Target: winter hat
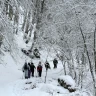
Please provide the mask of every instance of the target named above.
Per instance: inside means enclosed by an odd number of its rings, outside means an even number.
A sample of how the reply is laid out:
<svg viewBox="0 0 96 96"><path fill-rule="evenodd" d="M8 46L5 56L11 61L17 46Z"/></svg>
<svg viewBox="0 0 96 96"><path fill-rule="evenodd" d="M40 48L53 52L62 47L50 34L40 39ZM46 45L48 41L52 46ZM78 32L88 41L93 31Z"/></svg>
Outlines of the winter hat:
<svg viewBox="0 0 96 96"><path fill-rule="evenodd" d="M27 64L30 65L30 62Z"/></svg>
<svg viewBox="0 0 96 96"><path fill-rule="evenodd" d="M30 63L33 65L33 62Z"/></svg>
<svg viewBox="0 0 96 96"><path fill-rule="evenodd" d="M38 65L41 65L41 61L40 60Z"/></svg>

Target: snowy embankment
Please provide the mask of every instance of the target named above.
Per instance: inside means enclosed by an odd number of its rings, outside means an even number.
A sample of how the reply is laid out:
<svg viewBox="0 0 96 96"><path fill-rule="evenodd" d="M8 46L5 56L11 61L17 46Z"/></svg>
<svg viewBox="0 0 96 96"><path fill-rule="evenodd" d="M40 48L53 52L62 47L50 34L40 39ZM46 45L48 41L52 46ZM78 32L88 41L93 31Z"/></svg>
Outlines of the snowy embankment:
<svg viewBox="0 0 96 96"><path fill-rule="evenodd" d="M44 62L46 61L47 53L46 51L42 51L40 52L41 54L41 60L37 60L37 59L32 60L34 63L36 67L39 61L42 61L43 68L42 77L37 77L37 73L35 69L35 77L31 78L27 80L25 80L23 76L23 71L22 73L21 69L25 61L25 60L30 63L31 59L25 56L24 55L20 50L19 55L18 57L17 55L17 60L18 60L17 62L15 61L14 60L9 53L5 53L6 55L1 59L5 62L4 63L3 65L0 65L0 96L33 96L31 95L38 96L88 96L88 95L82 92L81 94L80 91L76 90L78 91L71 93L66 89L62 88L64 87L59 86L58 81L57 81L59 76L62 75L63 75L62 65L59 60L58 67L57 69L53 69L53 65L52 60L54 56L54 54L50 53L47 59L49 62L51 67L52 68L48 70L46 83L44 83L45 81L46 69L45 71ZM19 45L18 45L20 49L23 47L23 48L27 48L28 46L27 47L25 46L23 41L21 37L17 38L16 38L18 42L18 38L20 40ZM70 82L70 79L68 83L73 84L72 82L75 82L71 80ZM22 47L21 46L22 43Z"/></svg>
<svg viewBox="0 0 96 96"><path fill-rule="evenodd" d="M72 88L75 88L76 85L75 82L71 77L72 76L66 75L62 75L64 76L61 76L58 78L64 81L65 81L66 84L71 85Z"/></svg>

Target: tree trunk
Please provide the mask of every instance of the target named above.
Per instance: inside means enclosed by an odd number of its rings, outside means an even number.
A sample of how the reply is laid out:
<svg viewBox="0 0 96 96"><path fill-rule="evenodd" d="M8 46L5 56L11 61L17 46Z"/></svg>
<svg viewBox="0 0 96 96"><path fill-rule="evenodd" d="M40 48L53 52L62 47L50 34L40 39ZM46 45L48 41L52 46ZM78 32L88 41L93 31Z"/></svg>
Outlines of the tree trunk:
<svg viewBox="0 0 96 96"><path fill-rule="evenodd" d="M66 75L66 71L65 64L67 62L64 62L63 66L65 75Z"/></svg>
<svg viewBox="0 0 96 96"><path fill-rule="evenodd" d="M64 74L65 76L66 74L66 70L65 65L66 61L65 63L64 60L61 60L63 66Z"/></svg>
<svg viewBox="0 0 96 96"><path fill-rule="evenodd" d="M94 89L95 91L95 78L92 66L91 61L89 55L89 53L87 47L85 38L82 30L80 22L78 18L78 14L76 13L76 9L75 11L76 17L77 17L80 30L83 40L84 46L85 51L88 59L89 65L89 69L92 77ZM95 47L95 42L94 45ZM93 33L95 34L95 32ZM94 36L95 36L96 35L94 35ZM95 41L95 38L94 39Z"/></svg>
<svg viewBox="0 0 96 96"><path fill-rule="evenodd" d="M5 6L6 16L8 13L8 7L9 5L8 4L9 0L6 0L5 2Z"/></svg>
<svg viewBox="0 0 96 96"><path fill-rule="evenodd" d="M27 18L27 11L24 16L24 21L22 27L22 31L24 31L25 26Z"/></svg>
<svg viewBox="0 0 96 96"><path fill-rule="evenodd" d="M30 50L32 51L36 42L36 32L35 30L33 39L32 44Z"/></svg>
<svg viewBox="0 0 96 96"><path fill-rule="evenodd" d="M44 1L46 0L41 1L43 0L36 0L32 2L35 4L33 5L35 5L33 18L32 23L32 24L36 24L36 29L38 29L39 31L40 27L40 26L42 15L41 11L42 13L43 11ZM37 30L35 30L34 35L33 41L30 49L33 50L33 48L36 42L37 36Z"/></svg>
<svg viewBox="0 0 96 96"><path fill-rule="evenodd" d="M95 30L94 30L94 48L93 48L94 50L95 73L96 73L96 25L95 25ZM95 74L96 75L96 74Z"/></svg>
<svg viewBox="0 0 96 96"><path fill-rule="evenodd" d="M95 24L94 37L94 57L95 69L95 77L96 75L96 24ZM96 96L96 78L95 80L94 84L95 82L94 87L94 92L95 96Z"/></svg>
<svg viewBox="0 0 96 96"><path fill-rule="evenodd" d="M95 90L95 76L94 75L92 66L91 61L89 55L89 54L86 43L85 38L80 25L80 21L79 23L80 31L81 32L84 44L84 47L88 58L89 66L91 74L93 81L93 85Z"/></svg>
<svg viewBox="0 0 96 96"><path fill-rule="evenodd" d="M9 15L11 21L13 17L13 10L11 5L9 5Z"/></svg>
<svg viewBox="0 0 96 96"><path fill-rule="evenodd" d="M44 6L45 0L41 1L41 13L43 13Z"/></svg>

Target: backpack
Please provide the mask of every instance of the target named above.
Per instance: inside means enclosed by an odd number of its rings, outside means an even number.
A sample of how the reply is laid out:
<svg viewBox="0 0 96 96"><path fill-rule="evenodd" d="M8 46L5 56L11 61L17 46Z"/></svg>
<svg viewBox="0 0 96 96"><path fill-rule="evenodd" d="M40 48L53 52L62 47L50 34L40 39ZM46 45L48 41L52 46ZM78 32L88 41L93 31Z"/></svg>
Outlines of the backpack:
<svg viewBox="0 0 96 96"><path fill-rule="evenodd" d="M37 69L38 71L42 71L42 66L40 64Z"/></svg>
<svg viewBox="0 0 96 96"><path fill-rule="evenodd" d="M27 64L25 64L24 69L27 70L28 68Z"/></svg>
<svg viewBox="0 0 96 96"><path fill-rule="evenodd" d="M32 70L34 70L35 66L33 65L31 65L30 68Z"/></svg>
<svg viewBox="0 0 96 96"><path fill-rule="evenodd" d="M55 58L53 61L54 64L57 64L58 62Z"/></svg>

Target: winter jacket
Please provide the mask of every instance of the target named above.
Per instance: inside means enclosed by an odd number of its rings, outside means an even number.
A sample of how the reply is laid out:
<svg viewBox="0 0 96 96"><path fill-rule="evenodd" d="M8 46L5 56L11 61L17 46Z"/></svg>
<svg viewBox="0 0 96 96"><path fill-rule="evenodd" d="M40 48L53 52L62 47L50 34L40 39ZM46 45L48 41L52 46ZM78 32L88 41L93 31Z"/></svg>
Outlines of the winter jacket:
<svg viewBox="0 0 96 96"><path fill-rule="evenodd" d="M35 64L31 64L30 66L30 70L33 72L36 67L33 65Z"/></svg>
<svg viewBox="0 0 96 96"><path fill-rule="evenodd" d="M55 58L53 61L53 64L57 64L58 62Z"/></svg>
<svg viewBox="0 0 96 96"><path fill-rule="evenodd" d="M24 73L25 78L28 77L28 73L30 69L29 65L27 65L26 62L22 68L22 70Z"/></svg>
<svg viewBox="0 0 96 96"><path fill-rule="evenodd" d="M50 66L48 62L46 62L45 65L46 71L49 67L50 70Z"/></svg>
<svg viewBox="0 0 96 96"><path fill-rule="evenodd" d="M37 67L37 71L42 71L42 65L38 65Z"/></svg>

